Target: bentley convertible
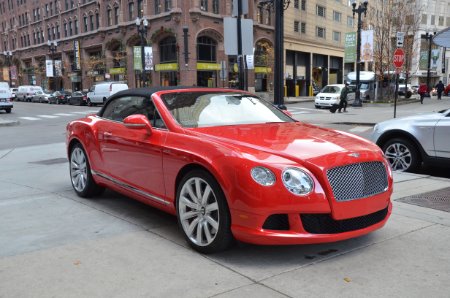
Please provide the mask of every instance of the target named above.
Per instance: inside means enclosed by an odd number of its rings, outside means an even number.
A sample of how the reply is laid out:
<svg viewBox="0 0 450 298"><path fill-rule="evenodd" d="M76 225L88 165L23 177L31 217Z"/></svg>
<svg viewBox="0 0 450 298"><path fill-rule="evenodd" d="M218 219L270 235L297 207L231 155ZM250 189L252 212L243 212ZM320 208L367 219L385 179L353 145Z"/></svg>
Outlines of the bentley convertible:
<svg viewBox="0 0 450 298"><path fill-rule="evenodd" d="M213 253L227 249L235 240L262 245L284 245L332 242L364 235L382 227L391 215L392 172L381 150L374 144L357 136L296 121L284 111L248 92L228 89L185 87L130 89L114 94L97 114L73 121L67 125L67 151L70 162L70 178L75 192L82 197L99 196L105 187L175 215L188 244L200 253Z"/></svg>

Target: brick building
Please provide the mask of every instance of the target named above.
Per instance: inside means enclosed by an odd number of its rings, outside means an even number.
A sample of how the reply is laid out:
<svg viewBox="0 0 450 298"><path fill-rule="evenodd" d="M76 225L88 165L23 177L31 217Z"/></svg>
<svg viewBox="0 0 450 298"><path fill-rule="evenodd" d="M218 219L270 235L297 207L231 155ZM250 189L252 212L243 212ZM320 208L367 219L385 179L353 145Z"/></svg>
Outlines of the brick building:
<svg viewBox="0 0 450 298"><path fill-rule="evenodd" d="M130 87L142 86L141 70L135 70L134 49L144 43L152 48L153 56L153 69L145 73L145 80L151 86L168 85L187 85L236 87L237 72L236 56L225 56L223 18L232 14L232 1L208 0L104 0L100 1L86 0L0 0L0 53L11 50L13 58L7 59L1 55L0 66L11 66L11 81L13 86L33 84L49 89L86 90L96 82L106 80L118 80L127 82ZM249 14L245 17L254 20L253 41L255 50L254 69L248 71L248 82L249 90L266 91L270 86L273 64L273 15L270 10L259 8L257 0L249 2ZM145 39L142 41L135 22L137 17L147 19L149 24ZM57 77L53 79L46 76L46 60L55 61ZM56 51L50 52L48 41L57 41ZM8 72L2 71L0 75L5 80ZM221 72L222 65L227 67Z"/></svg>

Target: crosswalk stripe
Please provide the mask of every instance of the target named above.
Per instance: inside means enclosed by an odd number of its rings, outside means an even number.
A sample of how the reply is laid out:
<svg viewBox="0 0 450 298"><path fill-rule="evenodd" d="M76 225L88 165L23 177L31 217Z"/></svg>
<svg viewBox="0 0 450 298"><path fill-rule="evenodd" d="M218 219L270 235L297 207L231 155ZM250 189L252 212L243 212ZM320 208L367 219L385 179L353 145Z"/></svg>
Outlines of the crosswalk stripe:
<svg viewBox="0 0 450 298"><path fill-rule="evenodd" d="M369 126L357 126L349 130L351 132L364 132L373 128Z"/></svg>
<svg viewBox="0 0 450 298"><path fill-rule="evenodd" d="M36 115L39 117L51 119L55 118L59 118L59 116L51 115Z"/></svg>
<svg viewBox="0 0 450 298"><path fill-rule="evenodd" d="M62 116L75 116L73 114L63 113L57 113L53 115Z"/></svg>
<svg viewBox="0 0 450 298"><path fill-rule="evenodd" d="M42 120L41 118L31 117L18 117L21 119L33 121Z"/></svg>

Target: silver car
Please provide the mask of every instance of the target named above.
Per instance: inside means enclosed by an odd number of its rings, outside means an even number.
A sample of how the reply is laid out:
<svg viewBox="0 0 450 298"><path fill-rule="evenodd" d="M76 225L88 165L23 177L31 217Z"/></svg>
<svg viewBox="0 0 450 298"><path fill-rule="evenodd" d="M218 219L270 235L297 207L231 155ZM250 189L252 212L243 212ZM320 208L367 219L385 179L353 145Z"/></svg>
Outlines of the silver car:
<svg viewBox="0 0 450 298"><path fill-rule="evenodd" d="M450 163L450 108L442 111L389 120L379 123L375 126L370 139L377 144L383 151L393 170L402 171L416 171L423 163L426 164L436 163L440 165L444 163Z"/></svg>

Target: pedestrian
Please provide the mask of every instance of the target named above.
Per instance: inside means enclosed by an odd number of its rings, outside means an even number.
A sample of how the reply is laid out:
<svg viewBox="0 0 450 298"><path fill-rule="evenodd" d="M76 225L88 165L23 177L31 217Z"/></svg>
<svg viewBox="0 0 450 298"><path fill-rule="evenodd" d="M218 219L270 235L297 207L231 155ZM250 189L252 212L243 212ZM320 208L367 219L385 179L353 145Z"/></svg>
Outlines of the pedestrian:
<svg viewBox="0 0 450 298"><path fill-rule="evenodd" d="M423 104L423 100L428 90L428 88L426 84L420 84L418 91L418 92L420 96L420 100L421 104Z"/></svg>
<svg viewBox="0 0 450 298"><path fill-rule="evenodd" d="M349 92L349 89L348 84L346 81L345 84L341 91L340 98L339 106L338 109L338 113L341 113L342 108L344 112L348 112L346 110L348 102L347 100L347 96Z"/></svg>
<svg viewBox="0 0 450 298"><path fill-rule="evenodd" d="M441 80L440 80L438 84L435 86L437 93L438 98L436 99L441 100L442 92L444 91L445 87Z"/></svg>

